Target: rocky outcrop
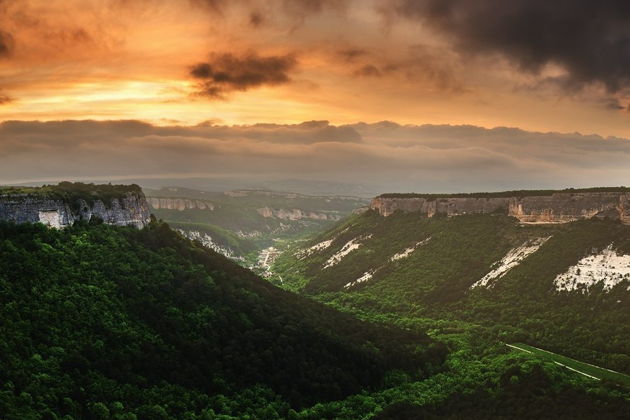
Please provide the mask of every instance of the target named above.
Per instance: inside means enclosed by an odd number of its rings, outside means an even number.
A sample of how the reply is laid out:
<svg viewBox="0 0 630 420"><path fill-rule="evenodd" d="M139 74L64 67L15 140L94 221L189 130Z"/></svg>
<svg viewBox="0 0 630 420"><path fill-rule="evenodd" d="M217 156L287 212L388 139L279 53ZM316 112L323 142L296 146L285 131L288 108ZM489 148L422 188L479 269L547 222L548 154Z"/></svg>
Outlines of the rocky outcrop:
<svg viewBox="0 0 630 420"><path fill-rule="evenodd" d="M61 228L72 225L76 221L84 220L88 221L93 218L98 218L109 224L120 226L132 225L141 228L147 225L150 220L150 213L148 204L143 194L135 192L128 192L117 198L111 198L107 204L101 199L97 199L90 203L83 199L78 199L73 202L68 202L62 199L46 198L31 194L6 194L0 195L0 220L11 221L17 223L35 223L39 222L57 228Z"/></svg>
<svg viewBox="0 0 630 420"><path fill-rule="evenodd" d="M419 212L429 217L433 217L437 214L451 216L468 214L500 212L507 209L510 198L470 198L466 197L444 198L440 198L434 199L417 197L401 198L387 198L377 197L370 203L370 208L377 211L383 216L388 216L392 214L396 211L411 212Z"/></svg>
<svg viewBox="0 0 630 420"><path fill-rule="evenodd" d="M508 214L517 218L523 223L563 223L581 219L588 219L593 217L617 219L621 220L625 223L630 223L630 193L621 194L617 193L556 193L551 196L535 197L524 197L520 199L512 199L509 205Z"/></svg>
<svg viewBox="0 0 630 420"><path fill-rule="evenodd" d="M180 211L193 209L206 210L214 210L214 205L210 202L196 199L178 198L147 197L147 199L152 209L161 209L178 210Z"/></svg>
<svg viewBox="0 0 630 420"><path fill-rule="evenodd" d="M265 207L257 209L258 214L265 218L275 218L283 220L292 220L292 221L305 219L316 220L331 220L336 221L341 219L341 215L322 212L305 211L300 209L273 209L268 207Z"/></svg>
<svg viewBox="0 0 630 420"><path fill-rule="evenodd" d="M243 257L236 255L235 251L228 247L222 246L214 241L211 235L205 232L198 231L194 230L177 229L177 231L186 237L194 241L199 241L203 246L223 255L229 258L239 261L245 261Z"/></svg>
<svg viewBox="0 0 630 420"><path fill-rule="evenodd" d="M417 212L428 217L438 215L453 216L469 214L505 214L517 218L521 223L532 224L546 224L563 223L596 217L601 218L605 217L618 220L630 224L630 192L561 192L545 195L531 195L488 197L476 197L472 195L463 197L377 197L372 200L370 208L383 216L388 216L397 211L410 212Z"/></svg>

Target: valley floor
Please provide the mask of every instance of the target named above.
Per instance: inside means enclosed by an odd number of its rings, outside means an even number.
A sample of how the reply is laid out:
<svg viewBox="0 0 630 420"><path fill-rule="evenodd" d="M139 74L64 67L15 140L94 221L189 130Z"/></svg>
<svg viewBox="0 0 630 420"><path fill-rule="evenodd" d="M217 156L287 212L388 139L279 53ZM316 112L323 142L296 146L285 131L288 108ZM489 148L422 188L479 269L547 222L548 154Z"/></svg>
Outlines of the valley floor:
<svg viewBox="0 0 630 420"><path fill-rule="evenodd" d="M432 337L446 344L450 351L444 370L418 382L404 375L390 378L390 385L383 390L350 396L344 400L321 404L302 410L297 418L316 419L376 419L380 420L415 419L572 419L623 419L630 404L630 393L625 389L575 373L567 368L576 366L582 370L589 365L556 355L550 356L543 350L522 344L505 345L495 340L486 328L476 324L452 320L438 320L422 318L394 318L382 317L383 327L391 323L408 328L427 329ZM604 369L591 366L591 373L595 372L603 378ZM512 346L519 351L509 351Z"/></svg>
<svg viewBox="0 0 630 420"><path fill-rule="evenodd" d="M522 343L516 343L514 344L505 344L509 347L541 358L545 360L549 360L560 366L564 367L592 379L600 381L606 379L624 384L630 389L630 376L613 370L604 368L572 359L555 353Z"/></svg>

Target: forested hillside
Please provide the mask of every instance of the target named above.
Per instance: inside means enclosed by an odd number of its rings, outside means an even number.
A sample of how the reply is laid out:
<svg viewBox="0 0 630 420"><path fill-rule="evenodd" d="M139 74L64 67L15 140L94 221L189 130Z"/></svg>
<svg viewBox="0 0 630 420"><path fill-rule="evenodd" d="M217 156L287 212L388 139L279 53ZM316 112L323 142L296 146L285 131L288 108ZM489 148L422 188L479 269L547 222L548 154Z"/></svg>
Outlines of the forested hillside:
<svg viewBox="0 0 630 420"><path fill-rule="evenodd" d="M382 329L273 286L217 254L176 234L167 225L155 223L143 230L82 223L60 231L35 224L0 224L0 418L9 420L42 419L185 419L236 418L269 419L296 416L297 409L384 387L394 371L418 380L441 370L446 352L444 346L419 332L397 328Z"/></svg>
<svg viewBox="0 0 630 420"><path fill-rule="evenodd" d="M607 220L589 220L557 225L519 225L515 219L498 214L427 218L414 213L399 213L384 218L370 211L353 217L330 231L282 255L275 265L277 283L368 319L424 319L461 321L486 327L497 342L524 342L608 368L630 373L630 341L630 226Z"/></svg>
<svg viewBox="0 0 630 420"><path fill-rule="evenodd" d="M154 222L143 230L94 223L57 230L38 225L0 224L0 338L0 410L3 420L44 419L185 420L204 419L295 419L426 418L440 417L546 419L624 419L628 408L628 392L614 381L594 381L526 353L513 351L497 340L496 331L473 323L460 321L444 314L443 319L419 318L411 311L386 314L393 301L384 299L382 307L368 297L344 301L341 295L318 295L319 299L374 322L367 322L275 287L222 256L180 236L163 223Z"/></svg>

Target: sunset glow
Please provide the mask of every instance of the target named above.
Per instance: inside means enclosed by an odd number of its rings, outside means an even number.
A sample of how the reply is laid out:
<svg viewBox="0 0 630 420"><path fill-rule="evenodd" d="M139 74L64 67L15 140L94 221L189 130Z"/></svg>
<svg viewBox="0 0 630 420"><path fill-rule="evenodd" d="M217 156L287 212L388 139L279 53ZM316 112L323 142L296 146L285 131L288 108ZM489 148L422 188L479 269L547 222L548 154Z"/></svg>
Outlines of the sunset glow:
<svg viewBox="0 0 630 420"><path fill-rule="evenodd" d="M0 87L4 100L0 110L1 120L136 119L163 125L167 120L190 126L208 120L232 124L261 122L286 123L325 119L335 123L390 120L402 123L472 124L486 127L513 126L540 131L575 131L630 137L627 87L608 90L603 79L586 83L578 89L565 90L548 81L568 76L571 70L553 57L532 69L509 57L483 50L473 55L458 48L457 38L421 17L402 12L411 2L385 1L293 1L255 2L192 1L22 0L0 3L0 28L3 34L3 54L0 63ZM233 58L231 72L263 71L282 79L254 80L251 84L228 84L219 96L206 96L199 86L203 81L190 72L195 65L217 59L223 53ZM290 57L295 61L287 68L265 68L263 59Z"/></svg>

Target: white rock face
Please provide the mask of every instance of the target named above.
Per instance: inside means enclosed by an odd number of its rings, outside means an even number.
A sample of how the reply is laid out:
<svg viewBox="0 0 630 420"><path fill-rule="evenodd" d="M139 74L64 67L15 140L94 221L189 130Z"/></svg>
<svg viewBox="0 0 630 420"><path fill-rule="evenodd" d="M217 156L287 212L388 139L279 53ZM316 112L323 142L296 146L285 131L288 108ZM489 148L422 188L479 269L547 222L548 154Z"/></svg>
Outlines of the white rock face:
<svg viewBox="0 0 630 420"><path fill-rule="evenodd" d="M522 245L509 251L503 258L491 266L492 270L479 280L472 285L471 288L480 287L493 287L494 281L504 276L512 269L517 266L526 258L538 250L551 236L534 239L526 242Z"/></svg>
<svg viewBox="0 0 630 420"><path fill-rule="evenodd" d="M173 209L181 211L192 209L207 210L211 211L214 210L214 205L210 202L202 200L182 198L149 197L147 197L147 200L153 209Z"/></svg>
<svg viewBox="0 0 630 420"><path fill-rule="evenodd" d="M236 255L233 250L221 246L213 241L212 237L208 234L204 232L196 231L186 231L181 229L177 229L177 231L186 237L192 240L196 240L200 242L203 246L223 255L231 259L240 261L244 261L244 258Z"/></svg>
<svg viewBox="0 0 630 420"><path fill-rule="evenodd" d="M357 249L362 245L360 241L371 238L372 234L369 235L355 238L354 238L349 241L336 253L327 260L323 267L325 269L333 266L340 262L344 257L353 251Z"/></svg>
<svg viewBox="0 0 630 420"><path fill-rule="evenodd" d="M303 259L313 254L314 253L321 251L328 248L332 243L335 239L331 239L329 240L323 241L317 244L305 249L299 251L294 255L296 255L298 259Z"/></svg>
<svg viewBox="0 0 630 420"><path fill-rule="evenodd" d="M82 220L88 221L96 216L108 224L119 226L134 226L141 228L149 224L150 218L149 206L143 194L130 192L110 200L107 204L100 200L89 203L82 199L77 199L73 204L60 199L52 199L26 194L9 194L0 196L0 219L17 223L42 223L55 228L63 228L71 225L76 221Z"/></svg>
<svg viewBox="0 0 630 420"><path fill-rule="evenodd" d="M341 220L341 215L337 214L322 212L306 211L299 209L274 209L267 207L257 209L258 214L265 218L274 218L293 221L305 219L320 220Z"/></svg>
<svg viewBox="0 0 630 420"><path fill-rule="evenodd" d="M408 248L407 248L401 252L394 255L390 258L390 261L393 262L407 257L418 248L426 244L430 241L430 237L422 241L418 242L413 246Z"/></svg>
<svg viewBox="0 0 630 420"><path fill-rule="evenodd" d="M407 257L414 251L418 248L428 243L431 239L430 237L421 241L406 249L401 252L396 254L389 259L390 263ZM347 289L359 284L370 280L374 277L375 273L386 265L382 265L382 266L368 270L361 276L355 280L351 282L346 283L343 288Z"/></svg>
<svg viewBox="0 0 630 420"><path fill-rule="evenodd" d="M555 288L560 291L571 291L580 290L584 293L588 291L591 287L602 282L604 291L609 291L615 286L624 280L630 281L630 255L620 254L613 248L613 243L605 249L602 252L582 258L576 265L571 267L564 273L557 276L554 281Z"/></svg>
<svg viewBox="0 0 630 420"><path fill-rule="evenodd" d="M61 221L59 211L57 210L46 211L40 210L39 213L39 222L45 225L56 228L61 228Z"/></svg>
<svg viewBox="0 0 630 420"><path fill-rule="evenodd" d="M365 282L371 279L372 279L373 276L376 270L370 270L366 272L360 277L354 281L353 282L349 282L343 287L347 289L360 283Z"/></svg>

